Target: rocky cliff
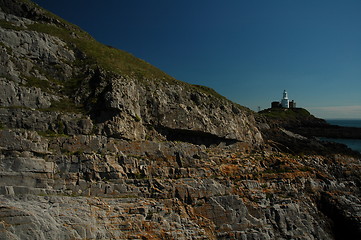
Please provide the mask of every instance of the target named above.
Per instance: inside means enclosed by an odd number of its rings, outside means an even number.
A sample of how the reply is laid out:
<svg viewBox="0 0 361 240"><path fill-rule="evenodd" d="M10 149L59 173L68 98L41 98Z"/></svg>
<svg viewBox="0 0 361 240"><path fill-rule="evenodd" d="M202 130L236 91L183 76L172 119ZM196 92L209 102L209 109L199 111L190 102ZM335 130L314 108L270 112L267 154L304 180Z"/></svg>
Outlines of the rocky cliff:
<svg viewBox="0 0 361 240"><path fill-rule="evenodd" d="M0 239L260 239L356 239L361 236L360 159L349 155L291 154L284 152L269 141L263 129L281 130L275 126L270 126L267 119L256 122L255 113L226 99L207 87L190 85L176 80L145 62L125 52L100 44L80 29L26 0L0 0L0 235Z"/></svg>
<svg viewBox="0 0 361 240"><path fill-rule="evenodd" d="M25 1L3 0L1 4L3 10L1 14L1 70L0 68L2 98L0 104L3 112L8 112L11 107L15 121L1 118L3 124L12 124L6 127L26 127L33 130L50 131L57 133L72 134L76 133L101 135L133 140L157 138L175 139L182 136L195 141L203 137L215 140L220 139L261 143L262 139L255 125L253 114L247 109L232 103L206 87L190 85L173 79L150 65L124 52L100 44L78 28ZM73 114L77 114L78 122L73 123ZM4 113L5 118L11 114ZM15 112L14 107L18 108Z"/></svg>

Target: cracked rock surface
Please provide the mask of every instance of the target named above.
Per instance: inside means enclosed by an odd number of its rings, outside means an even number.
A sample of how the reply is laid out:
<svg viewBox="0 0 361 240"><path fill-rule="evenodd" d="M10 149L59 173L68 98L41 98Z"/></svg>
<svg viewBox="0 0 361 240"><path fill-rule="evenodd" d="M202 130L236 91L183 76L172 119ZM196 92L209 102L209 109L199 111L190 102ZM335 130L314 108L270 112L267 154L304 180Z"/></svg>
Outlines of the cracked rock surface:
<svg viewBox="0 0 361 240"><path fill-rule="evenodd" d="M245 240L274 239L361 239L361 196L360 191L361 161L359 156L346 154L292 154L277 148L278 140L314 149L325 147L315 140L270 126L264 121L262 127L255 119L255 113L224 98L209 88L187 84L170 78L148 64L109 47L101 46L79 29L27 1L19 0L0 0L0 239L241 239ZM118 56L122 65L133 63L131 70L107 67L115 61L106 62L99 53L86 49L87 44ZM278 139L268 139L276 131ZM267 129L267 139L262 129Z"/></svg>

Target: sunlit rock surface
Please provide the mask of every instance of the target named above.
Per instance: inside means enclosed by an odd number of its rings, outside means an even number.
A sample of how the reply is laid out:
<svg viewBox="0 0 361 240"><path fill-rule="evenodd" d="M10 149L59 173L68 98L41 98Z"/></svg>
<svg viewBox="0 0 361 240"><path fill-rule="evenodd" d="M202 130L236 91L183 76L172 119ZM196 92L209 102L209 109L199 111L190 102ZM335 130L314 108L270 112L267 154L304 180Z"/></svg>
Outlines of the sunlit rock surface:
<svg viewBox="0 0 361 240"><path fill-rule="evenodd" d="M274 126L265 118L256 122L255 113L228 100L206 87L194 86L169 78L150 65L111 48L97 45L90 37L74 26L24 0L0 0L0 174L0 239L255 239L359 239L361 235L360 159L357 155L333 151L318 141ZM95 47L119 56L109 62L120 61L120 68L108 69L103 57L93 58L99 53L90 51ZM131 70L121 67L133 63Z"/></svg>

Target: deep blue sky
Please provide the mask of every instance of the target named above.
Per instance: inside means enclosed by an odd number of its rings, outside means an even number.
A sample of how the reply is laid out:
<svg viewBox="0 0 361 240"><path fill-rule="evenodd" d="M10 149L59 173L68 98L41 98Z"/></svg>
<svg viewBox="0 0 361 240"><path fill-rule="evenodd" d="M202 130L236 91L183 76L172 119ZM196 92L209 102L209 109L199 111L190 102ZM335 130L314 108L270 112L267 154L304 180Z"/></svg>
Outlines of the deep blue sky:
<svg viewBox="0 0 361 240"><path fill-rule="evenodd" d="M65 0L59 1L35 0L36 3L84 29L100 42L127 51L159 68L179 80L211 87L231 100L255 110L259 105L262 109L269 107L271 101L280 100L283 90L287 89L290 99L294 99L299 107L304 107L318 117L327 118L361 118L361 0L186 0Z"/></svg>

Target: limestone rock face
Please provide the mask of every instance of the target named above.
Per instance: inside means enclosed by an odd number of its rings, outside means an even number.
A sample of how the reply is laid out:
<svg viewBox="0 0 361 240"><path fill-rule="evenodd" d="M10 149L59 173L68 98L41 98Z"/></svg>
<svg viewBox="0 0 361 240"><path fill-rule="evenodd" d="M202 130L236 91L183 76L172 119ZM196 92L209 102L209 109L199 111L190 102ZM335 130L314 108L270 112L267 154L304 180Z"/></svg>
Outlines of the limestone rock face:
<svg viewBox="0 0 361 240"><path fill-rule="evenodd" d="M51 106L51 100L57 100L57 98L48 94L44 93L38 88L27 88L20 86L14 82L3 79L0 83L0 93L2 97L0 104L2 107L6 107L19 106L30 108L47 108Z"/></svg>
<svg viewBox="0 0 361 240"><path fill-rule="evenodd" d="M0 0L0 235L0 239L245 239L360 239L360 175L360 158L348 155L291 154L280 151L276 142L265 143L255 121L255 114L248 109L231 102L208 88L184 83L171 78L150 65L120 51L101 45L76 27L24 0ZM318 144L316 140L308 140L284 131L279 133L298 140ZM265 120L261 128L272 131L272 125Z"/></svg>
<svg viewBox="0 0 361 240"><path fill-rule="evenodd" d="M172 86L165 83L159 86L152 86L153 88L143 90L142 96L148 96L141 102L142 110L142 115L145 121L157 124L166 128L184 130L191 130L208 133L227 139L234 139L254 143L259 143L263 140L255 125L253 115L232 103L223 99L216 99L212 96L202 92L190 91L186 87L178 86ZM154 109L154 105L159 107Z"/></svg>
<svg viewBox="0 0 361 240"><path fill-rule="evenodd" d="M251 112L227 100L220 98L219 99L209 94L198 92L187 85L178 85L170 84L166 82L154 84L142 84L138 80L130 78L115 78L110 81L109 85L105 86L106 91L101 93L104 95L99 97L100 101L104 107L101 112L102 114L97 116L98 121L106 124L100 124L104 129L107 135L117 135L132 139L143 139L147 133L146 126L152 126L162 134L172 138L177 138L187 137L188 139L200 137L202 132L205 139L207 134L215 138L242 141L258 144L262 143L262 137L255 124L254 118Z"/></svg>

